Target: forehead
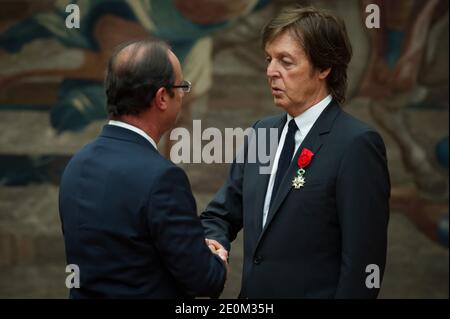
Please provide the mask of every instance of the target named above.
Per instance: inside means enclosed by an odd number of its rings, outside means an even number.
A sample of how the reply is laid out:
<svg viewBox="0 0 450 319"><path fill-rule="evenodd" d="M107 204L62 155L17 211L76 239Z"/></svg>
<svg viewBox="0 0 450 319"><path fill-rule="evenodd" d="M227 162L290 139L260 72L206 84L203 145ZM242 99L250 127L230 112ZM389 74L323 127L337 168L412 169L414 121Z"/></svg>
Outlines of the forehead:
<svg viewBox="0 0 450 319"><path fill-rule="evenodd" d="M266 53L271 55L284 54L295 56L299 56L304 55L304 51L298 39L294 38L288 31L285 31L276 36L271 41L266 44L265 49Z"/></svg>

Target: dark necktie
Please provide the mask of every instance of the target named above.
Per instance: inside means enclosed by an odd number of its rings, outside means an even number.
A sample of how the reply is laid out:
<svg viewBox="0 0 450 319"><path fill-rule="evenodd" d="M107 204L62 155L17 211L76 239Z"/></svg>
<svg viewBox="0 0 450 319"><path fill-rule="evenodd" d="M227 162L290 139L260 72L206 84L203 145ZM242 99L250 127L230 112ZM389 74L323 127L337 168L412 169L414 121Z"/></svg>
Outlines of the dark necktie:
<svg viewBox="0 0 450 319"><path fill-rule="evenodd" d="M288 125L288 130L285 139L283 147L279 160L275 179L271 199L271 203L272 203L276 195L281 182L283 178L287 171L293 156L295 145L295 134L298 128L294 119L291 119Z"/></svg>

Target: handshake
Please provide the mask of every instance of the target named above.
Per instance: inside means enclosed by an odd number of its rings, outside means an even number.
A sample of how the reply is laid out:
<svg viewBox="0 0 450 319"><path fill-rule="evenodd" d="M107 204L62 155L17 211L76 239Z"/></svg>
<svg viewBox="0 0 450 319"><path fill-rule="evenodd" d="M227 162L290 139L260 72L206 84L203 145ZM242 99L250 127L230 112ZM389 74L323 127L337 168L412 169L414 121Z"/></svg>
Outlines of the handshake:
<svg viewBox="0 0 450 319"><path fill-rule="evenodd" d="M213 253L217 255L223 260L227 267L228 267L228 252L220 243L215 240L206 238L205 241L208 247Z"/></svg>

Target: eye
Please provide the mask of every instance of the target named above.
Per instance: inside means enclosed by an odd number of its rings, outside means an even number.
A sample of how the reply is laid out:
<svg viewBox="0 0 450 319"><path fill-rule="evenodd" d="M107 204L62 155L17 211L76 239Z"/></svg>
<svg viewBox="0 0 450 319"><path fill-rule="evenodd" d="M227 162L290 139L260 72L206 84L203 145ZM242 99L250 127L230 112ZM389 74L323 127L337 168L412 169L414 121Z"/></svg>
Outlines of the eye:
<svg viewBox="0 0 450 319"><path fill-rule="evenodd" d="M292 61L286 59L282 59L281 62L284 66L289 66L293 64Z"/></svg>
<svg viewBox="0 0 450 319"><path fill-rule="evenodd" d="M265 59L266 63L270 63L271 61L271 57L270 56L266 56Z"/></svg>

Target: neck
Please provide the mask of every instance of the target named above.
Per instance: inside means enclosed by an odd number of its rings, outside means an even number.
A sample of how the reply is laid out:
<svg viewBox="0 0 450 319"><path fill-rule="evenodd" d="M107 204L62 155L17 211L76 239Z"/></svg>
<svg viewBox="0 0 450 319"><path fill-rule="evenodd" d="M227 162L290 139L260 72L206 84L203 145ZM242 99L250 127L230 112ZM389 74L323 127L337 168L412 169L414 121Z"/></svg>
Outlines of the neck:
<svg viewBox="0 0 450 319"><path fill-rule="evenodd" d="M294 118L298 116L306 111L326 98L329 94L327 91L321 91L310 99L309 101L299 106L296 106L291 109L287 110L287 113L293 117Z"/></svg>
<svg viewBox="0 0 450 319"><path fill-rule="evenodd" d="M142 130L154 140L157 145L161 139L162 133L157 124L143 116L139 115L140 116L130 115L120 115L122 116L113 117L110 119L123 122L136 127Z"/></svg>

